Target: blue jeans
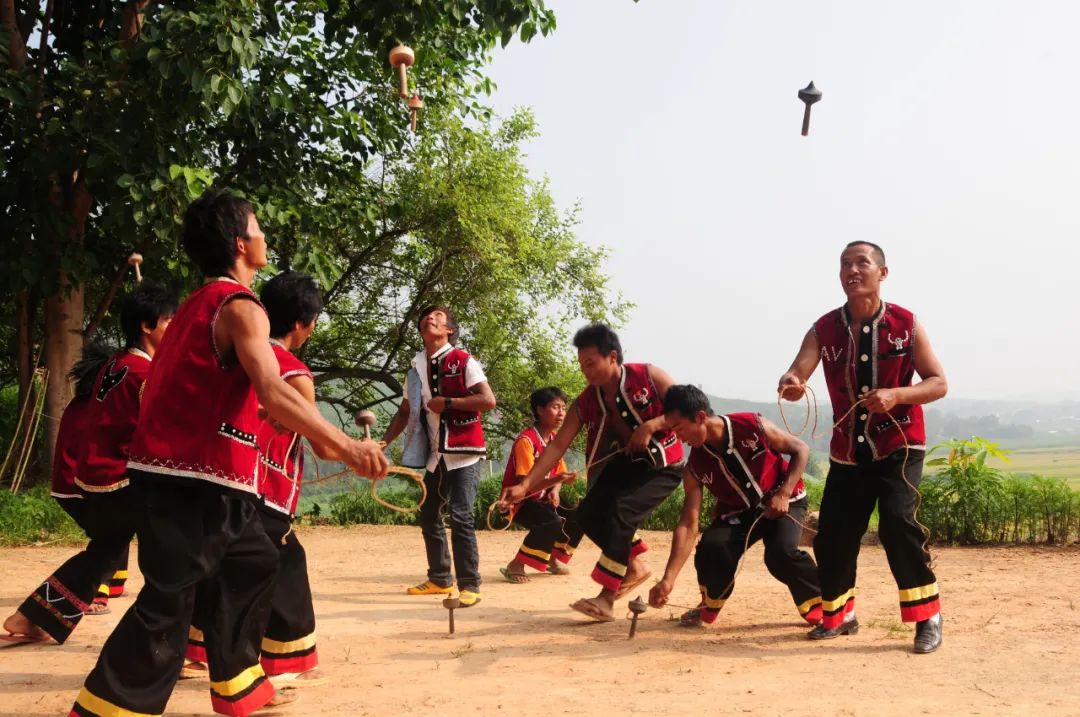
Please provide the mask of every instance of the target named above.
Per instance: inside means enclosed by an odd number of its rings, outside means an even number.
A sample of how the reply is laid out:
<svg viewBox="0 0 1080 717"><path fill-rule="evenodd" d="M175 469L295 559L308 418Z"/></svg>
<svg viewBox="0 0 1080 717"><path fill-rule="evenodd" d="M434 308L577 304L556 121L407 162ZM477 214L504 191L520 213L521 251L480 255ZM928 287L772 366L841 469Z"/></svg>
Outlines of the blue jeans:
<svg viewBox="0 0 1080 717"><path fill-rule="evenodd" d="M453 585L454 579L451 569L451 557L442 513L448 508L454 566L460 589L478 589L480 585L478 546L475 533L473 508L476 498L482 461L462 468L447 470L441 459L435 470L427 472L424 478L429 497L419 511L419 520L425 544L428 566L428 579L441 586L447 587Z"/></svg>

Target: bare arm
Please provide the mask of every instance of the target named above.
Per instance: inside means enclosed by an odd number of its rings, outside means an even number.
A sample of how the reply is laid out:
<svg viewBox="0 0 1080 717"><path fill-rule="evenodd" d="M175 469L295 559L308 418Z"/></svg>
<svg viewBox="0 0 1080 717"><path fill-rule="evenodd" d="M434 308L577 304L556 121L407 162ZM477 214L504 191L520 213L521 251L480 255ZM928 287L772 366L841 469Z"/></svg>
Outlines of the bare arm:
<svg viewBox="0 0 1080 717"><path fill-rule="evenodd" d="M436 413L440 413L446 409L447 400L451 402L451 407L455 410L474 412L485 412L496 408L496 398L488 383L484 381L469 387L470 396L449 398L442 397L434 397L427 403L427 408Z"/></svg>
<svg viewBox="0 0 1080 717"><path fill-rule="evenodd" d="M649 592L649 603L655 608L662 607L667 601L678 575L693 551L697 535L702 501L702 489L700 484L692 475L689 468L684 468L683 483L685 498L681 518L674 531L671 550L663 577Z"/></svg>
<svg viewBox="0 0 1080 717"><path fill-rule="evenodd" d="M315 386L311 377L304 375L293 375L285 379L286 383L301 395L306 401L312 405L316 405L316 399ZM340 456L335 450L333 446L323 445L311 440L312 448L317 456L322 459L335 461L340 460Z"/></svg>
<svg viewBox="0 0 1080 717"><path fill-rule="evenodd" d="M765 505L766 517L771 519L788 512L790 499L795 487L803 476L810 457L810 450L807 444L796 436L780 428L762 416L761 421L768 444L775 450L789 456L788 470L784 481L766 498Z"/></svg>
<svg viewBox="0 0 1080 717"><path fill-rule="evenodd" d="M214 327L214 332L219 348L234 350L241 367L251 381L260 403L276 420L287 428L306 437L315 445L323 446L333 451L351 468L366 477L381 478L386 475L387 462L377 444L371 441L355 441L325 420L313 404L309 402L280 377L278 361L269 343L269 321L264 311L254 301L234 300L225 305Z"/></svg>
<svg viewBox="0 0 1080 717"><path fill-rule="evenodd" d="M932 347L924 328L916 320L912 346L915 368L921 380L915 385L904 387L875 389L862 396L866 401L865 405L872 413L888 412L897 404L920 405L932 402L946 396L948 387L943 368Z"/></svg>
<svg viewBox="0 0 1080 717"><path fill-rule="evenodd" d="M401 402L386 431L383 436L383 442L389 445L403 432L408 423L410 412L410 404L409 399L403 396Z"/></svg>
<svg viewBox="0 0 1080 717"><path fill-rule="evenodd" d="M790 401L798 401L803 397L806 382L816 369L820 359L820 344L816 333L812 327L804 337L795 359L786 373L781 376L778 387L778 391L782 397Z"/></svg>

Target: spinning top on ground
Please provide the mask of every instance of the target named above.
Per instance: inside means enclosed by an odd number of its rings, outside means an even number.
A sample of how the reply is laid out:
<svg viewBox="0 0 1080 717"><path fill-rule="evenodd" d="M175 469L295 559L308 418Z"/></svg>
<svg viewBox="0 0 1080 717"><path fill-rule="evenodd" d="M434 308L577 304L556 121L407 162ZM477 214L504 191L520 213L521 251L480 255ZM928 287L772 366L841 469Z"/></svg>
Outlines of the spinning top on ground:
<svg viewBox="0 0 1080 717"><path fill-rule="evenodd" d="M631 624L628 639L634 638L636 633L638 619L641 614L645 613L648 607L646 603L639 596L628 603L628 608L632 614Z"/></svg>
<svg viewBox="0 0 1080 717"><path fill-rule="evenodd" d="M811 109L811 105L821 100L822 96L822 92L816 88L813 81L806 87L798 91L798 98L805 103L805 107L801 135L808 136Z"/></svg>
<svg viewBox="0 0 1080 717"><path fill-rule="evenodd" d="M449 634L452 635L455 633L454 610L460 606L460 602L459 598L453 597L445 598L442 602L443 606L448 610L449 620Z"/></svg>
<svg viewBox="0 0 1080 717"><path fill-rule="evenodd" d="M376 417L372 411L365 409L357 411L354 417L354 420L357 426L363 428L366 438L370 440L371 438L371 427L375 425Z"/></svg>
<svg viewBox="0 0 1080 717"><path fill-rule="evenodd" d="M134 252L127 258L127 263L134 268L137 283L141 283L142 279L141 270L140 268L143 261L143 257L140 253Z"/></svg>
<svg viewBox="0 0 1080 717"><path fill-rule="evenodd" d="M424 104L419 94L417 93L412 96L408 101L407 104L410 110L410 121L411 131L415 134L417 125L418 110L423 108Z"/></svg>
<svg viewBox="0 0 1080 717"><path fill-rule="evenodd" d="M401 98L405 99L409 98L408 87L407 68L414 64L415 58L413 50L404 44L399 44L390 51L389 58L389 63L398 70L399 78L399 93Z"/></svg>

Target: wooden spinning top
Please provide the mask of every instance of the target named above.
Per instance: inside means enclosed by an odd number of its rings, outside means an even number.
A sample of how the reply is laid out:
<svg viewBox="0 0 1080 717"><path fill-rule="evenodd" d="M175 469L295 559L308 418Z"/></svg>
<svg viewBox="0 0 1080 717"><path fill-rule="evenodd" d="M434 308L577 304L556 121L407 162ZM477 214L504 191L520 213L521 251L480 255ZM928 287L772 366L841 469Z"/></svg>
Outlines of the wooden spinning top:
<svg viewBox="0 0 1080 717"><path fill-rule="evenodd" d="M416 132L417 124L418 111L424 107L423 101L418 93L411 96L407 103L410 110L410 124L411 130L414 134Z"/></svg>
<svg viewBox="0 0 1080 717"><path fill-rule="evenodd" d="M140 253L134 252L127 258L127 263L135 269L136 283L141 283L142 279L141 270L141 264L143 261L143 257Z"/></svg>
<svg viewBox="0 0 1080 717"><path fill-rule="evenodd" d="M628 603L628 608L633 616L631 622L628 639L634 638L636 633L638 619L641 614L645 613L648 607L646 603L639 596Z"/></svg>
<svg viewBox="0 0 1080 717"><path fill-rule="evenodd" d="M798 97L805 103L805 107L801 135L808 136L811 109L811 105L821 100L822 96L822 92L816 88L814 82L812 81L807 87L798 91Z"/></svg>
<svg viewBox="0 0 1080 717"><path fill-rule="evenodd" d="M375 425L376 417L372 411L365 409L361 409L355 414L354 419L357 426L363 428L366 438L370 440L371 438L371 427Z"/></svg>
<svg viewBox="0 0 1080 717"><path fill-rule="evenodd" d="M407 68L413 65L415 60L415 55L412 49L402 43L392 48L389 54L389 62L391 66L397 68L399 76L399 93L401 98L405 99L409 98L408 87Z"/></svg>
<svg viewBox="0 0 1080 717"><path fill-rule="evenodd" d="M454 610L460 606L460 602L459 598L453 597L445 598L442 602L443 606L448 610L449 620L449 635L453 635L455 633Z"/></svg>

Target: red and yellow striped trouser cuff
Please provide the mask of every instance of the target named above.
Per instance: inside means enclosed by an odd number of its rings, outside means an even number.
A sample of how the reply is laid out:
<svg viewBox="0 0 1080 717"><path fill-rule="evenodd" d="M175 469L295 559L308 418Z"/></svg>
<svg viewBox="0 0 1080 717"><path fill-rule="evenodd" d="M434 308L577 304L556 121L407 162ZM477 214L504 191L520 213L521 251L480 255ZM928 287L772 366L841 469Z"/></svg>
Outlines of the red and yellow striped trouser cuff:
<svg viewBox="0 0 1080 717"><path fill-rule="evenodd" d="M546 552L530 548L522 544L519 549L515 559L519 562L541 572L547 572L551 554Z"/></svg>
<svg viewBox="0 0 1080 717"><path fill-rule="evenodd" d="M819 595L797 605L797 609L801 617L809 624L815 625L822 620L822 600Z"/></svg>
<svg viewBox="0 0 1080 717"><path fill-rule="evenodd" d="M631 544L630 558L631 560L639 555L643 554L649 550L649 546L641 536L636 533Z"/></svg>
<svg viewBox="0 0 1080 717"><path fill-rule="evenodd" d="M264 636L261 645L261 664L266 674L271 676L286 673L306 672L317 667L319 663L317 651L315 633L307 635L291 641L278 641Z"/></svg>
<svg viewBox="0 0 1080 717"><path fill-rule="evenodd" d="M709 597L708 592L705 586L699 585L702 598L702 604L700 608L701 621L706 624L711 624L715 621L726 602L726 598L713 598Z"/></svg>
<svg viewBox="0 0 1080 717"><path fill-rule="evenodd" d="M627 566L617 562L602 553L592 572L591 577L604 588L615 591L619 590L625 577Z"/></svg>
<svg viewBox="0 0 1080 717"><path fill-rule="evenodd" d="M902 621L906 623L923 621L940 613L940 604L938 587L936 582L928 585L907 589L899 590L900 607Z"/></svg>
<svg viewBox="0 0 1080 717"><path fill-rule="evenodd" d="M242 671L233 678L223 681L211 681L210 686L211 704L215 712L232 717L245 717L266 704L274 697L275 689L267 678L261 665L255 665Z"/></svg>
<svg viewBox="0 0 1080 717"><path fill-rule="evenodd" d="M84 686L80 692L74 705L69 713L69 717L160 717L160 713L146 713L138 712L121 707L95 695Z"/></svg>
<svg viewBox="0 0 1080 717"><path fill-rule="evenodd" d="M840 626L844 620L845 616L854 610L855 590L853 588L846 591L834 599L825 599L824 596L821 603L822 615L821 620L822 624L825 629L833 629Z"/></svg>
<svg viewBox="0 0 1080 717"><path fill-rule="evenodd" d="M558 562L565 564L569 563L575 551L574 547L566 543L557 543L553 546L552 555Z"/></svg>
<svg viewBox="0 0 1080 717"><path fill-rule="evenodd" d="M185 655L186 659L193 661L205 663L208 661L205 644L205 638L202 631L192 626L189 629L189 635Z"/></svg>

